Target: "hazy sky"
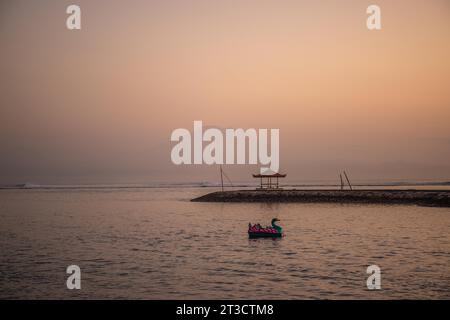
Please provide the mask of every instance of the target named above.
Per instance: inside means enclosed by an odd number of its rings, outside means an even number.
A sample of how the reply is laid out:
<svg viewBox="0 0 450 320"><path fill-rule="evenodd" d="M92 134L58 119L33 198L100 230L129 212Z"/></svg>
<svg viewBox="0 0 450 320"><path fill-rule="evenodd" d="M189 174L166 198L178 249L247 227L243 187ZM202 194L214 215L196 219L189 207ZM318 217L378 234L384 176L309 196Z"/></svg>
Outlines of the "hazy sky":
<svg viewBox="0 0 450 320"><path fill-rule="evenodd" d="M208 126L227 128L280 128L280 168L292 181L337 179L339 170L347 169L354 180L375 179L450 179L450 2L446 0L413 1L355 0L266 1L262 0L224 1L60 1L35 1L1 0L0 12L0 183L89 183L217 180L217 167L199 166L174 166L170 160L170 133L177 128L192 128L193 120L201 120ZM82 31L66 30L66 6L76 3L82 9ZM366 27L366 7L377 3L382 9L382 31L369 31ZM245 166L227 167L230 177L235 180L245 180L258 168Z"/></svg>

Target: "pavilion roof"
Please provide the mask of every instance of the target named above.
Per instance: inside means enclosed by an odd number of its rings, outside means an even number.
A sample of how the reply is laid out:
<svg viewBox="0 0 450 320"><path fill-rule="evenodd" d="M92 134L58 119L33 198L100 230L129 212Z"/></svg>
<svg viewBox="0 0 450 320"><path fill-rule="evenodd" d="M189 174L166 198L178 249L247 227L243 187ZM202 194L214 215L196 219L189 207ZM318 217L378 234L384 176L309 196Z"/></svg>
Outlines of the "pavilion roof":
<svg viewBox="0 0 450 320"><path fill-rule="evenodd" d="M270 173L258 174L253 174L253 177L256 178L275 177L282 178L286 177L286 174L282 174L274 172L268 172Z"/></svg>

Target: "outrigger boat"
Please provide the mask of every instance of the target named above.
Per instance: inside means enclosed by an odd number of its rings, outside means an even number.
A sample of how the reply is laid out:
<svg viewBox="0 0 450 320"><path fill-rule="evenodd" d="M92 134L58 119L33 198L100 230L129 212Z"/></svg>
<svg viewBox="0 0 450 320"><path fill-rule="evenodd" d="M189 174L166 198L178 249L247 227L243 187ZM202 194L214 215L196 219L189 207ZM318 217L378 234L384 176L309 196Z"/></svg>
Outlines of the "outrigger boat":
<svg viewBox="0 0 450 320"><path fill-rule="evenodd" d="M276 218L274 218L271 222L271 227L267 227L263 228L260 224L251 225L253 224L249 223L249 227L248 232L249 238L274 238L281 237L283 236L282 227L281 227L275 223L280 220Z"/></svg>

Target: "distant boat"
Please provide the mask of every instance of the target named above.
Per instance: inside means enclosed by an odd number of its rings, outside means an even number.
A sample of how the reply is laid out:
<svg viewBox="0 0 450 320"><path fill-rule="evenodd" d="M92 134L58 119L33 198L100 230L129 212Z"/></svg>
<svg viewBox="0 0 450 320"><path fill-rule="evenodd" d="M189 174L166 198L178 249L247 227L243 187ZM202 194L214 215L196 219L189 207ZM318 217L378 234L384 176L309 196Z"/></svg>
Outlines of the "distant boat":
<svg viewBox="0 0 450 320"><path fill-rule="evenodd" d="M39 185L36 185L32 183L28 182L27 182L23 184L19 184L16 186L20 188L29 189L39 187Z"/></svg>

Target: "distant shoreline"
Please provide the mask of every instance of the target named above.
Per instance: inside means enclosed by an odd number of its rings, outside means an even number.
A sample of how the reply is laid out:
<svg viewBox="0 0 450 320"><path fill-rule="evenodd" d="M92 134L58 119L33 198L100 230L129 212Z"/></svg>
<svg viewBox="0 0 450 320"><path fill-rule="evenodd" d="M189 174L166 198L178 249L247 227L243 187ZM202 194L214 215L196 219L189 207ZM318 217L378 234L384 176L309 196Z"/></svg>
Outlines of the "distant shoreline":
<svg viewBox="0 0 450 320"><path fill-rule="evenodd" d="M220 188L220 183L203 182L169 183L141 184L82 184L36 184L32 183L12 184L8 184L0 185L0 190L17 189L15 190L44 189L135 189L158 188ZM415 182L401 181L395 182L379 182L365 183L361 182L352 184L353 188L360 188L395 187L431 187L435 186L437 191L439 187L450 187L450 181L417 181ZM315 191L319 188L323 188L331 190L339 190L341 185L330 183L299 183L293 182L291 183L285 183L283 186L288 189L316 188ZM225 183L225 188L255 188L259 186L258 184L247 182L238 182L233 184L233 186Z"/></svg>
<svg viewBox="0 0 450 320"><path fill-rule="evenodd" d="M226 191L213 192L191 200L194 202L274 202L287 203L291 202L312 203L345 203L380 204L404 204L441 207L450 207L450 190L382 190L376 189L354 190L308 190L282 189L280 190L248 190Z"/></svg>

